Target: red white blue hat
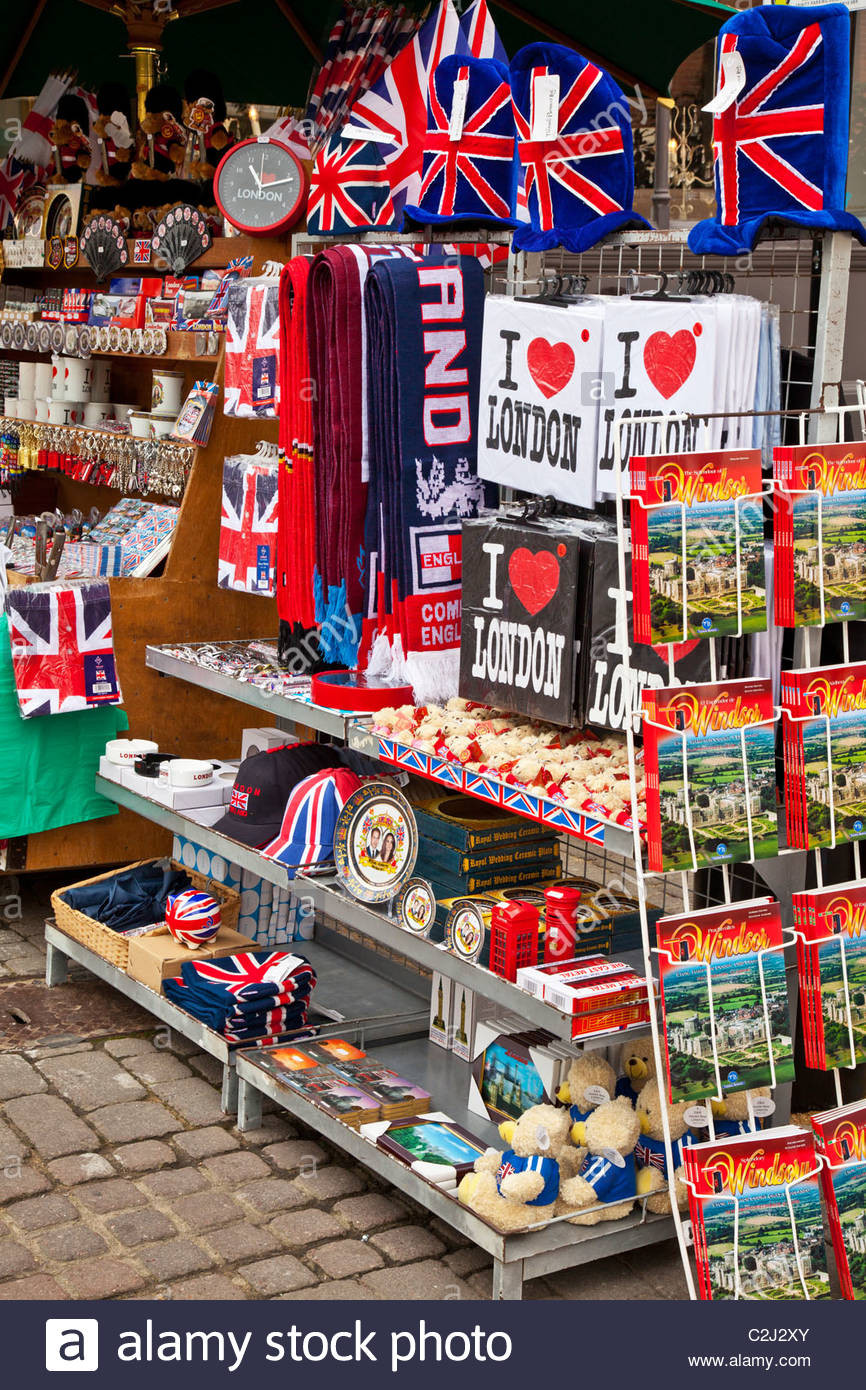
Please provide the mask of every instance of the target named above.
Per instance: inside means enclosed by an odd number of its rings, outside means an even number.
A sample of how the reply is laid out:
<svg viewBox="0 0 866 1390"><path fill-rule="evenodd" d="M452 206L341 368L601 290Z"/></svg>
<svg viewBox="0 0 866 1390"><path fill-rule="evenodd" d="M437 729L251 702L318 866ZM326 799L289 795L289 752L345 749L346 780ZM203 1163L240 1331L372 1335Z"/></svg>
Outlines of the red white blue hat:
<svg viewBox="0 0 866 1390"><path fill-rule="evenodd" d="M347 768L324 770L310 775L296 785L287 803L280 832L262 851L263 856L294 870L333 859L335 832L338 818L344 804L361 784L359 777Z"/></svg>
<svg viewBox="0 0 866 1390"><path fill-rule="evenodd" d="M199 890L188 890L168 897L166 908L166 923L174 939L192 949L207 944L217 933L221 924L221 913L219 903L209 895Z"/></svg>

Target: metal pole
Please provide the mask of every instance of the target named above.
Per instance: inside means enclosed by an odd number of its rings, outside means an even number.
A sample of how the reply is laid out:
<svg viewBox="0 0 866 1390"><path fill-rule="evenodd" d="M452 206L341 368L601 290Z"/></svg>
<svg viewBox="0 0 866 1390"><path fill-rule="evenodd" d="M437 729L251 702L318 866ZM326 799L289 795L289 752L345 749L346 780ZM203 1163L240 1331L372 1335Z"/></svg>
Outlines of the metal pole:
<svg viewBox="0 0 866 1390"><path fill-rule="evenodd" d="M671 112L673 104L669 99L661 98L656 101L655 114L655 156L654 183L652 199L652 220L655 227L662 232L670 229L670 208L671 202L670 171Z"/></svg>

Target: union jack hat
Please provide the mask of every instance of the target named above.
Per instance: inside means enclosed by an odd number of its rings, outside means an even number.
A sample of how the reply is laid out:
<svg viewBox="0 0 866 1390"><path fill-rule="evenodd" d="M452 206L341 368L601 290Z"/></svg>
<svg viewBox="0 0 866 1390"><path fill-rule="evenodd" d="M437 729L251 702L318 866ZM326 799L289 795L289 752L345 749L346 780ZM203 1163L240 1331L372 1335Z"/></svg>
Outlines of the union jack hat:
<svg viewBox="0 0 866 1390"><path fill-rule="evenodd" d="M634 186L633 137L628 105L621 89L605 71L572 50L548 42L526 46L511 60L510 73L517 138L518 204L526 203L530 222L517 228L512 245L518 250L539 251L562 247L577 254L587 250L607 235L628 228L650 226L633 208Z"/></svg>
<svg viewBox="0 0 866 1390"><path fill-rule="evenodd" d="M734 256L751 250L768 218L807 227L851 231L866 241L866 232L858 219L845 210L849 119L850 18L843 5L762 6L737 13L721 28L719 38L719 85L713 127L717 215L695 225L688 239L692 252Z"/></svg>
<svg viewBox="0 0 866 1390"><path fill-rule="evenodd" d="M166 923L172 936L180 943L192 949L207 944L217 933L221 924L220 904L211 896L199 890L188 890L169 896L166 906Z"/></svg>
<svg viewBox="0 0 866 1390"><path fill-rule="evenodd" d="M361 785L361 779L347 767L317 772L297 784L288 801L280 831L274 840L262 850L264 857L278 862L289 868L297 869L333 859L334 839L338 817L346 801Z"/></svg>
<svg viewBox="0 0 866 1390"><path fill-rule="evenodd" d="M392 227L395 220L388 170L377 142L347 138L337 134L317 153L311 175L307 207L307 227L310 234L316 236L344 236L362 229L374 227Z"/></svg>
<svg viewBox="0 0 866 1390"><path fill-rule="evenodd" d="M508 68L498 60L452 55L443 58L435 68L428 94L428 120L421 185L417 205L406 207L406 213L422 222L438 223L491 221L506 226L516 225L513 213L516 192L515 133Z"/></svg>

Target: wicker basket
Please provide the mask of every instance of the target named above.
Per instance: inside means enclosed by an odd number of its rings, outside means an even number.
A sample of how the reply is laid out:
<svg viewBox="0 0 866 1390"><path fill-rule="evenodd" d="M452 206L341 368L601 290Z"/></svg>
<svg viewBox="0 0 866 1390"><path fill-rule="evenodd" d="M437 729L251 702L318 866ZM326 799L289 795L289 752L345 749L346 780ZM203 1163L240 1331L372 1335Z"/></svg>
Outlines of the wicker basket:
<svg viewBox="0 0 866 1390"><path fill-rule="evenodd" d="M115 877L120 873L160 861L148 860L132 864L57 890L50 896L57 928L114 965L125 971L128 965L129 940L121 934L68 905L62 895L70 888L83 886ZM193 888L208 893L219 902L221 911L221 925L236 930L240 908L240 894L234 890L172 860L171 867L187 874Z"/></svg>

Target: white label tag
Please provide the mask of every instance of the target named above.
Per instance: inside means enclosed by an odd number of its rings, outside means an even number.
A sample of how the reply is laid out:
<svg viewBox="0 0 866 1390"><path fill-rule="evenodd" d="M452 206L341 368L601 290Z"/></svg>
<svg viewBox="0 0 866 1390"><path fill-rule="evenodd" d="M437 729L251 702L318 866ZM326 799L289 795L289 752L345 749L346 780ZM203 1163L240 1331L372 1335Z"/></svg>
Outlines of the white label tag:
<svg viewBox="0 0 866 1390"><path fill-rule="evenodd" d="M776 1108L774 1100L770 1097L754 1097L752 1101L752 1113L757 1118L764 1118L773 1114Z"/></svg>
<svg viewBox="0 0 866 1390"><path fill-rule="evenodd" d="M721 61L721 74L724 78L724 82L714 98L702 108L705 113L719 114L727 110L734 102L746 84L746 72L744 60L737 51L722 55Z"/></svg>
<svg viewBox="0 0 866 1390"><path fill-rule="evenodd" d="M462 137L468 93L468 77L457 79L454 83L451 115L449 125L449 142L458 142Z"/></svg>
<svg viewBox="0 0 866 1390"><path fill-rule="evenodd" d="M617 1151L609 1148L605 1148L600 1151L600 1156L614 1165L619 1168L625 1168L625 1158Z"/></svg>
<svg viewBox="0 0 866 1390"><path fill-rule="evenodd" d="M684 1113L683 1117L686 1124L690 1127L702 1128L707 1127L709 1122L707 1108L702 1105L695 1105L688 1108Z"/></svg>
<svg viewBox="0 0 866 1390"><path fill-rule="evenodd" d="M610 1098L608 1091L603 1087L596 1085L590 1085L584 1090L583 1097L588 1104L595 1106L608 1102Z"/></svg>
<svg viewBox="0 0 866 1390"><path fill-rule="evenodd" d="M393 137L383 132L371 130L366 127L348 125L340 129L339 134L341 138L383 144L393 144Z"/></svg>
<svg viewBox="0 0 866 1390"><path fill-rule="evenodd" d="M557 139L559 132L559 102L560 80L558 74L537 75L533 80L532 117L530 140L541 141Z"/></svg>

